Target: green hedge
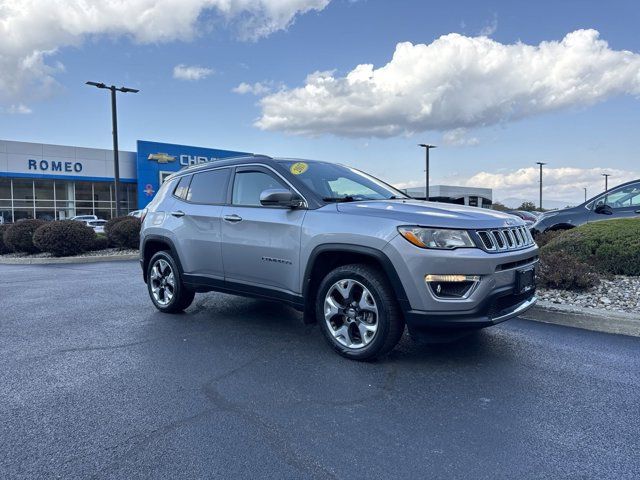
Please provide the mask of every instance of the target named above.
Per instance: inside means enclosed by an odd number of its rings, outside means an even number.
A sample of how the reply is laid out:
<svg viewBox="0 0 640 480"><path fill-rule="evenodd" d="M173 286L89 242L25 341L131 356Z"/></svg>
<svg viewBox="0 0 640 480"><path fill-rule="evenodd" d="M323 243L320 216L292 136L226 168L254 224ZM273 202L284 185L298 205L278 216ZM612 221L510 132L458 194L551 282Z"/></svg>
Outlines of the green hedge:
<svg viewBox="0 0 640 480"><path fill-rule="evenodd" d="M24 220L10 225L3 235L4 244L13 252L30 253L36 253L40 250L33 244L33 234L38 228L46 223L45 221L36 219L31 219L29 220Z"/></svg>
<svg viewBox="0 0 640 480"><path fill-rule="evenodd" d="M141 223L140 219L131 216L123 218L110 227L107 233L109 244L119 248L128 248L135 249L139 248L140 238Z"/></svg>
<svg viewBox="0 0 640 480"><path fill-rule="evenodd" d="M82 222L70 220L48 222L37 229L33 236L33 242L41 251L50 253L55 256L73 256L83 253L92 249L95 241L96 235L93 229Z"/></svg>
<svg viewBox="0 0 640 480"><path fill-rule="evenodd" d="M591 223L569 230L560 233L541 248L541 258L553 253L563 252L579 261L592 267L601 273L640 276L640 219L617 219Z"/></svg>
<svg viewBox="0 0 640 480"><path fill-rule="evenodd" d="M5 243L3 238L4 234L10 226L9 224L0 224L0 255L3 254L9 253L12 251Z"/></svg>

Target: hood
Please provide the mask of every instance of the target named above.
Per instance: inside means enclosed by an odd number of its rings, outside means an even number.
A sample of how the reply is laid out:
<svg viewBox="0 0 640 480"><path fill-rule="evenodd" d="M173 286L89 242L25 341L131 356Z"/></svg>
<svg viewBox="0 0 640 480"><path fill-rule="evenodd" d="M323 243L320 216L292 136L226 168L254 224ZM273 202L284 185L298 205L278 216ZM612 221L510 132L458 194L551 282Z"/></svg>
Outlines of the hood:
<svg viewBox="0 0 640 480"><path fill-rule="evenodd" d="M391 200L367 201L337 204L337 208L340 213L378 217L396 220L401 224L449 228L473 229L496 228L511 226L524 226L522 219L508 214L492 210L453 204L408 199L404 200Z"/></svg>

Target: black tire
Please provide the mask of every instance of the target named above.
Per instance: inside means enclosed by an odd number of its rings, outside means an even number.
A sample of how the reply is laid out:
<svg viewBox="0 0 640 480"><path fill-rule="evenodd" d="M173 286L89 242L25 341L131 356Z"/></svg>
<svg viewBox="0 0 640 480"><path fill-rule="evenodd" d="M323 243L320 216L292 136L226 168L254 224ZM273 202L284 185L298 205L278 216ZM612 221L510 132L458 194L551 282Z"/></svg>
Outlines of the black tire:
<svg viewBox="0 0 640 480"><path fill-rule="evenodd" d="M370 361L385 355L395 347L404 332L405 322L395 297L394 292L385 275L377 268L363 264L351 264L338 267L327 274L319 286L316 301L316 319L325 338L334 350L346 358L362 361ZM325 317L325 300L329 291L341 280L352 280L369 290L377 308L377 329L368 344L355 348L350 348L342 344L335 336L336 329ZM347 321L347 315L338 314L334 317L338 322ZM358 333L356 325L355 335L364 343Z"/></svg>
<svg viewBox="0 0 640 480"><path fill-rule="evenodd" d="M195 292L184 285L182 281L181 273L178 268L176 263L169 252L165 251L160 251L153 255L148 264L147 271L147 285L149 295L155 307L160 311L166 313L178 313L189 307L194 300ZM163 293L159 294L157 299L154 293L154 288L158 287L159 283L153 277L153 272L156 266L167 264L173 274L173 293L169 283L158 289L167 291L171 294L171 298L167 301L167 294ZM164 272L168 271L165 267Z"/></svg>

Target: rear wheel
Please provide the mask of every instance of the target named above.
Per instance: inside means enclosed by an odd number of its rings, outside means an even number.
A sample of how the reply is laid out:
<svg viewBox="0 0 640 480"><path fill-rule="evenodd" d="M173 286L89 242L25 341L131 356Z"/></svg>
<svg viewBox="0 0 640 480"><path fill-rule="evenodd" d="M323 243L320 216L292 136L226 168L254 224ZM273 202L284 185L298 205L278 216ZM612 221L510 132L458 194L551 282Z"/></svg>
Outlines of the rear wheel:
<svg viewBox="0 0 640 480"><path fill-rule="evenodd" d="M174 260L169 252L162 251L156 253L149 262L147 274L147 284L150 297L156 308L161 311L167 313L176 313L182 311L190 306L193 301L195 295L194 291L187 288L182 282L181 276Z"/></svg>
<svg viewBox="0 0 640 480"><path fill-rule="evenodd" d="M367 265L355 264L338 267L330 272L320 284L316 301L316 316L321 329L327 341L340 355L357 360L372 360L385 354L393 349L401 337L404 330L404 321L395 299L394 293L385 276L377 269Z"/></svg>

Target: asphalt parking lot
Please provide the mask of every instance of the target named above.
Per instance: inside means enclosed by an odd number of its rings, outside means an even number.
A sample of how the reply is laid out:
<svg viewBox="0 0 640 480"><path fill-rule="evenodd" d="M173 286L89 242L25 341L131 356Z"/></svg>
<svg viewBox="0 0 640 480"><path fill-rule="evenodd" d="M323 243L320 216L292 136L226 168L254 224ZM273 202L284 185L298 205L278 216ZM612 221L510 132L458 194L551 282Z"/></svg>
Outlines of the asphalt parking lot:
<svg viewBox="0 0 640 480"><path fill-rule="evenodd" d="M149 301L136 261L97 264L45 266L0 266L0 478L363 478L638 478L640 455L640 338L611 335L515 319L452 345L424 346L405 338L388 359L367 365L343 359L329 350L316 327L302 325L299 313L278 304L211 293L199 295L186 314L172 316L157 313Z"/></svg>

